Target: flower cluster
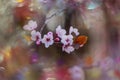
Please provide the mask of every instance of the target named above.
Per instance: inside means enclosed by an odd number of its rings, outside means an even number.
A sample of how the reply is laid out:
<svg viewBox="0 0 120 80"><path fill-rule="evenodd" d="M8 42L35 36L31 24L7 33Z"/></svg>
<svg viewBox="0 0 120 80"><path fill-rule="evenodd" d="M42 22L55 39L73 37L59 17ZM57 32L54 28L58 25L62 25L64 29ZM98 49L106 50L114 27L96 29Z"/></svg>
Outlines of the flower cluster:
<svg viewBox="0 0 120 80"><path fill-rule="evenodd" d="M41 31L36 31L37 26L37 22L32 20L31 20L27 23L29 24L27 24L22 28L25 30L27 30L31 32L31 40L36 42L37 45L40 45L42 42L44 44L46 48L47 48L55 43L61 43L62 45L62 51L64 51L68 53L70 53L74 51L75 50L74 43L75 45L74 41L73 37L74 38L72 34L74 34L76 36L80 35L79 34L78 29L76 28L71 27L73 26L70 27L68 35L65 29L62 29L60 25L56 28L55 36L56 35L55 37L53 33L54 32L49 32L43 36L43 39L40 32Z"/></svg>
<svg viewBox="0 0 120 80"><path fill-rule="evenodd" d="M58 37L60 41L61 40L60 42L63 44L62 49L64 51L68 53L73 52L74 51L73 42L73 37L72 33L75 33L77 37L79 34L79 33L77 29L72 27L71 25L68 36L66 33L66 30L62 29L60 25L56 28L57 39Z"/></svg>

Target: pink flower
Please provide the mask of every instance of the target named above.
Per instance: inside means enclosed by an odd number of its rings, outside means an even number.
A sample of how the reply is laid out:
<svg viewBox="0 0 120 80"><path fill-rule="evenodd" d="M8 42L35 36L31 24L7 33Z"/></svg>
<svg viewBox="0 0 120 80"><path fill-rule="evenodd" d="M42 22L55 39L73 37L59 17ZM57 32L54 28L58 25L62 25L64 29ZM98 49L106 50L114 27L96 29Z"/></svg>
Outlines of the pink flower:
<svg viewBox="0 0 120 80"><path fill-rule="evenodd" d="M25 30L31 31L37 28L37 22L32 20L31 20L28 22L29 23L24 26L23 27L24 31Z"/></svg>
<svg viewBox="0 0 120 80"><path fill-rule="evenodd" d="M77 28L73 28L71 25L69 32L70 36L72 33L75 33L76 36L80 35L79 34L78 29Z"/></svg>
<svg viewBox="0 0 120 80"><path fill-rule="evenodd" d="M72 45L73 43L73 36L71 35L64 35L63 37L62 35L61 42L62 43L65 45L69 45L67 44Z"/></svg>
<svg viewBox="0 0 120 80"><path fill-rule="evenodd" d="M36 41L36 44L40 44L41 40L41 36L40 32L33 30L31 33L31 40Z"/></svg>
<svg viewBox="0 0 120 80"><path fill-rule="evenodd" d="M62 50L68 53L68 54L74 51L74 47L69 45L63 45L62 48Z"/></svg>
<svg viewBox="0 0 120 80"><path fill-rule="evenodd" d="M53 37L53 33L52 32L48 32L46 36L45 34L42 40L42 43L44 43L46 48L47 48L54 43Z"/></svg>
<svg viewBox="0 0 120 80"><path fill-rule="evenodd" d="M72 80L85 80L85 75L83 69L78 66L73 66L73 67L69 69L69 73L71 74Z"/></svg>
<svg viewBox="0 0 120 80"><path fill-rule="evenodd" d="M73 52L74 51L74 47L72 46L73 42L73 36L71 35L64 35L63 37L62 35L61 41L62 45L63 43L62 50L68 53Z"/></svg>
<svg viewBox="0 0 120 80"><path fill-rule="evenodd" d="M66 30L62 29L60 25L56 28L56 33L59 38L60 36L60 38L66 34Z"/></svg>

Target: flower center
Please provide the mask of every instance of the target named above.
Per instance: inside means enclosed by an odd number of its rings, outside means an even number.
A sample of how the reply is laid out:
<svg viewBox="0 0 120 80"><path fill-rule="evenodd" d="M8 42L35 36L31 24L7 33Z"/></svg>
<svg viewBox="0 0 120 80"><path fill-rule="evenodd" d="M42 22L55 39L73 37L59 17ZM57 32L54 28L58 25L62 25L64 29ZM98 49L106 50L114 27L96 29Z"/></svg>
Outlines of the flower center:
<svg viewBox="0 0 120 80"><path fill-rule="evenodd" d="M64 46L64 48L68 48L68 46L70 46L69 42L68 44Z"/></svg>
<svg viewBox="0 0 120 80"><path fill-rule="evenodd" d="M47 43L49 40L50 42L50 38L46 38Z"/></svg>
<svg viewBox="0 0 120 80"><path fill-rule="evenodd" d="M66 42L69 42L69 39L66 39Z"/></svg>
<svg viewBox="0 0 120 80"><path fill-rule="evenodd" d="M39 36L37 35L36 37L36 41L38 41L39 40Z"/></svg>
<svg viewBox="0 0 120 80"><path fill-rule="evenodd" d="M53 41L58 42L60 41L60 38L56 37L58 38L54 38L56 39Z"/></svg>

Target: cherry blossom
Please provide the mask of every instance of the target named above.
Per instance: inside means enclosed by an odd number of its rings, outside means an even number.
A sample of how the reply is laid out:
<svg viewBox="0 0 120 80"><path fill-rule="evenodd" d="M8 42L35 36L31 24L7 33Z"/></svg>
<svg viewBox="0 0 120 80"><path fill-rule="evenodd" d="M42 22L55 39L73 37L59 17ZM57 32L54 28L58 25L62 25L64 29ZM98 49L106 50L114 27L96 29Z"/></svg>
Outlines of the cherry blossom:
<svg viewBox="0 0 120 80"><path fill-rule="evenodd" d="M60 38L66 34L66 30L62 29L60 25L56 28L56 33L59 38L60 36Z"/></svg>
<svg viewBox="0 0 120 80"><path fill-rule="evenodd" d="M62 50L68 53L73 52L74 51L74 47L72 46L73 42L73 36L71 35L64 35L63 37L62 35L61 41L62 45L63 43Z"/></svg>
<svg viewBox="0 0 120 80"><path fill-rule="evenodd" d="M23 28L25 30L31 31L37 28L37 22L32 20L31 20L27 23L29 24L24 25Z"/></svg>
<svg viewBox="0 0 120 80"><path fill-rule="evenodd" d="M79 34L78 29L77 28L73 28L72 25L69 30L69 34L72 35L70 34L75 33L76 36L80 35Z"/></svg>
<svg viewBox="0 0 120 80"><path fill-rule="evenodd" d="M63 45L62 48L62 50L68 53L69 54L74 51L74 47L69 45Z"/></svg>
<svg viewBox="0 0 120 80"><path fill-rule="evenodd" d="M61 42L62 43L65 45L69 45L67 44L72 45L73 43L73 36L71 35L64 35L63 37L62 35Z"/></svg>
<svg viewBox="0 0 120 80"><path fill-rule="evenodd" d="M69 73L71 74L72 80L85 80L85 77L84 72L82 68L78 66L74 66L69 69Z"/></svg>
<svg viewBox="0 0 120 80"><path fill-rule="evenodd" d="M36 41L36 44L40 44L41 40L41 36L40 32L33 30L31 33L31 40Z"/></svg>
<svg viewBox="0 0 120 80"><path fill-rule="evenodd" d="M44 43L46 48L47 48L54 43L53 37L53 33L51 32L49 32L45 35L44 36L42 40L42 43Z"/></svg>
<svg viewBox="0 0 120 80"><path fill-rule="evenodd" d="M58 27L57 25L56 32L56 36L53 36L53 32L48 32L47 34L43 35L43 38L41 38L41 33L42 29L41 28L40 32L35 30L37 27L37 22L32 20L31 20L27 23L29 24L27 24L23 27L25 31L26 30L31 31L31 40L35 41L38 46L40 43L43 43L45 46L47 48L52 45L53 45L54 41L56 43L61 43L62 45L62 50L66 52L66 53L70 53L74 51L76 46L74 46L73 42L74 41L73 38L72 32L73 33L77 36L79 35L78 29L76 28L71 27L73 26L70 27L68 35L65 33L67 33L65 29L61 29L63 28L59 25ZM40 1L45 1L45 2L49 0L42 0Z"/></svg>

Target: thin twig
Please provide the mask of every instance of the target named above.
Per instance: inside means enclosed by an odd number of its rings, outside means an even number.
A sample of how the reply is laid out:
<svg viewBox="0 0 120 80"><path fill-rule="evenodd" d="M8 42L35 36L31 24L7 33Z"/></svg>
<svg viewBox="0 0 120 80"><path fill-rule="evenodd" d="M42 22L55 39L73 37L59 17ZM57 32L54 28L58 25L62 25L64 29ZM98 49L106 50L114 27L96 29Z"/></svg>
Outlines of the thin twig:
<svg viewBox="0 0 120 80"><path fill-rule="evenodd" d="M49 20L53 17L59 14L65 10L66 9L62 9L62 10L56 12L50 16L51 17L46 18L45 22L41 28L40 31L41 34L43 30L48 22L48 20Z"/></svg>
<svg viewBox="0 0 120 80"><path fill-rule="evenodd" d="M40 32L41 34L46 25L46 23L44 23L40 30Z"/></svg>

